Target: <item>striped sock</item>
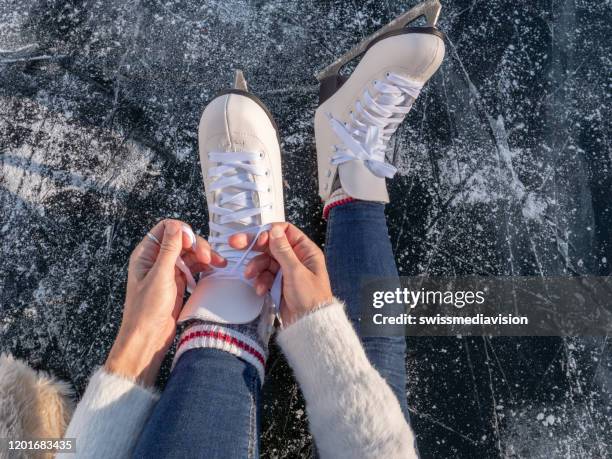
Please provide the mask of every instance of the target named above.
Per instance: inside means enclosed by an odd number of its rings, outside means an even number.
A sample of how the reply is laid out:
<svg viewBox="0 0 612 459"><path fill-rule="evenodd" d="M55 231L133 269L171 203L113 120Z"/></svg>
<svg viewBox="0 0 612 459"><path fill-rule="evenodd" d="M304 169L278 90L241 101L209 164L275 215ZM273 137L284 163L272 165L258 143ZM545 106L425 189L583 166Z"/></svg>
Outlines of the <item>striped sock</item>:
<svg viewBox="0 0 612 459"><path fill-rule="evenodd" d="M231 324L227 325L209 322L202 322L196 321L182 332L172 365L172 369L183 353L195 348L212 348L221 350L232 354L252 365L257 369L260 377L260 383L263 384L265 372L265 365L267 357L267 344L263 345L262 341L247 330L250 323L243 326Z"/></svg>
<svg viewBox="0 0 612 459"><path fill-rule="evenodd" d="M331 209L338 206L351 202L356 200L350 196L340 187L333 192L325 202L323 212L323 219L327 220Z"/></svg>

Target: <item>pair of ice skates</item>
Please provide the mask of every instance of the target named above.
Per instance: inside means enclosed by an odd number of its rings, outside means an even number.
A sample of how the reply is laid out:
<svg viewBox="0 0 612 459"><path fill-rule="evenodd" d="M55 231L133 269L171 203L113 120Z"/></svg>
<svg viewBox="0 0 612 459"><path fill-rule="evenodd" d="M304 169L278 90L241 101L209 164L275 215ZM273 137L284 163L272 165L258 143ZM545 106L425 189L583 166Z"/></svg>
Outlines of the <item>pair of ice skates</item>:
<svg viewBox="0 0 612 459"><path fill-rule="evenodd" d="M318 166L319 195L326 202L338 192L353 199L383 202L389 201L385 180L393 176L396 170L385 161L386 148L390 139L409 111L421 88L440 66L445 50L442 33L435 28L441 7L438 0L429 0L415 7L372 35L317 75L320 82L320 105L315 114L315 131ZM228 265L201 279L182 311L180 322L195 319L238 324L250 322L259 316L266 302L243 276L244 268L255 254L251 250L239 251L229 246L228 239L234 233L249 233L256 236L272 222L284 221L284 209L281 159L278 132L271 114L260 100L249 92L242 72L237 71L233 89L222 92L205 108L199 127L199 150L209 215L210 245L228 260ZM363 56L349 78L340 74L342 67L358 56ZM427 22L425 27L409 27L410 23L423 16Z"/></svg>

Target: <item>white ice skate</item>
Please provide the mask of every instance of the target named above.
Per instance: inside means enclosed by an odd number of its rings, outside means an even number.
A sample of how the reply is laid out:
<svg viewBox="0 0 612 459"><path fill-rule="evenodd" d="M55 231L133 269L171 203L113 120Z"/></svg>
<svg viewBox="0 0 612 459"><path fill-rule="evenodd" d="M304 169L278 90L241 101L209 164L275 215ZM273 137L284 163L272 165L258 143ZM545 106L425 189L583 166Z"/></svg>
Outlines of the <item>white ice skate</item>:
<svg viewBox="0 0 612 459"><path fill-rule="evenodd" d="M259 316L264 305L269 299L257 295L252 285L243 276L244 268L257 253L250 250L240 251L231 248L228 244L228 237L236 233L249 233L256 236L272 222L284 221L284 208L280 151L277 129L270 113L259 99L247 91L247 86L241 71L237 71L233 89L224 91L208 104L203 113L199 127L199 148L201 165L208 206L210 235L208 240L212 247L229 261L227 267L219 269L201 279L183 309L178 322L183 322L190 319L206 320L220 323L241 324L250 322Z"/></svg>
<svg viewBox="0 0 612 459"><path fill-rule="evenodd" d="M390 139L409 111L421 88L438 69L444 56L445 48L442 33L435 27L441 8L439 0L430 0L418 5L373 34L316 76L320 82L320 105L315 114L315 132L318 162L319 195L326 201L332 192L341 186L348 196L356 199L385 202L389 201L385 179L393 176L396 168L385 162L386 148ZM340 72L343 66L360 55L364 55L350 77L341 76ZM409 23L423 16L426 20L426 27L408 27Z"/></svg>

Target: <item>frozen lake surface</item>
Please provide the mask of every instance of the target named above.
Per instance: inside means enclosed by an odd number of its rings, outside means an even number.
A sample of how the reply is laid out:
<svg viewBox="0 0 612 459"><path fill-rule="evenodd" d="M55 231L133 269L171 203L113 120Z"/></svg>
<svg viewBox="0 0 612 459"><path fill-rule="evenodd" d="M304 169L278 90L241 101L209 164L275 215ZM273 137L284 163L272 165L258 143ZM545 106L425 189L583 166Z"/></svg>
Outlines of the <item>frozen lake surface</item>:
<svg viewBox="0 0 612 459"><path fill-rule="evenodd" d="M69 381L81 393L93 368L103 362L120 322L129 252L152 225L164 216L184 219L205 235L207 217L197 151L197 123L204 106L218 90L228 86L235 68L243 69L252 90L271 108L281 130L287 218L321 243L324 229L316 186L313 117L318 98L315 72L414 3L394 1L136 1L0 0L0 348ZM400 171L390 186L392 202L388 209L391 237L402 274L543 276L612 273L612 155L610 145L610 22L610 1L445 1L440 26L448 35L446 62L424 90L396 137L392 159ZM596 458L612 456L612 355L608 338L409 338L407 397L423 458L465 457ZM312 450L303 403L284 360L276 352L269 364L269 379L265 391L263 457L307 457Z"/></svg>

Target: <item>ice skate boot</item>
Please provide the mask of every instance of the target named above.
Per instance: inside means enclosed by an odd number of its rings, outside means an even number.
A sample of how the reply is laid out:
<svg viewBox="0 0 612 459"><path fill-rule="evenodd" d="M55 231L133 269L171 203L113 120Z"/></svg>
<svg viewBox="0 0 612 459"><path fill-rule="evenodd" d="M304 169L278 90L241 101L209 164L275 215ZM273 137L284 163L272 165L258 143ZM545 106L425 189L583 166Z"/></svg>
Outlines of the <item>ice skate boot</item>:
<svg viewBox="0 0 612 459"><path fill-rule="evenodd" d="M208 208L210 236L208 240L212 248L228 260L227 266L202 277L182 311L179 322L192 319L223 324L246 324L257 318L270 298L257 295L251 282L245 279L243 274L246 264L257 254L250 250L235 250L228 245L228 238L235 233L249 233L256 236L268 228L270 223L284 221L284 209L281 162L279 140L276 126L269 111L259 99L247 91L247 86L241 71L236 71L234 88L224 91L211 101L205 109L199 125L199 152Z"/></svg>
<svg viewBox="0 0 612 459"><path fill-rule="evenodd" d="M315 131L318 165L319 195L328 204L330 195L337 191L338 198L389 202L385 179L393 177L396 169L385 161L385 155L389 139L395 132L409 111L421 88L437 70L445 54L444 35L435 27L441 7L437 0L430 0L418 5L373 34L316 76L320 82L320 105L315 114ZM359 56L363 56L349 78L340 74L341 69L350 61ZM410 23L424 16L427 24L423 27L410 27Z"/></svg>

